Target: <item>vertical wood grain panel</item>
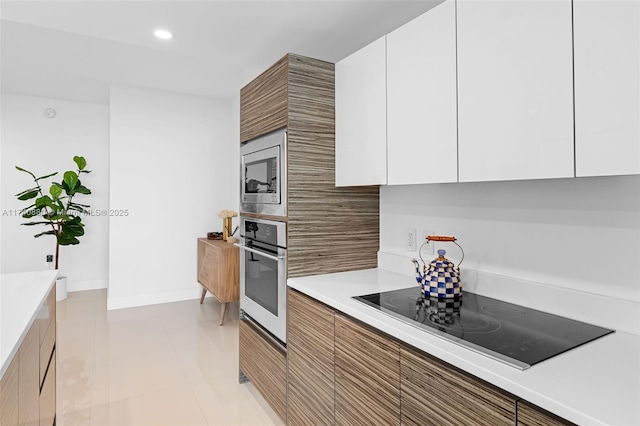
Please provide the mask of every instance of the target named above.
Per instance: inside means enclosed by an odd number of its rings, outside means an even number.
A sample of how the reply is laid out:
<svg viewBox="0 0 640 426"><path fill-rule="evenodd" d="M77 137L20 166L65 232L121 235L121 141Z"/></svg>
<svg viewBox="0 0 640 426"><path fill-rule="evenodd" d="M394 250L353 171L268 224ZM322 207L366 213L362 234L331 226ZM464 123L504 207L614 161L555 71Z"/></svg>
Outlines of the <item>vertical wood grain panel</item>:
<svg viewBox="0 0 640 426"><path fill-rule="evenodd" d="M56 353L54 351L42 388L39 401L40 420L39 425L42 426L53 426L56 413Z"/></svg>
<svg viewBox="0 0 640 426"><path fill-rule="evenodd" d="M14 356L14 357L5 373L0 381L0 425L5 426L17 426L19 421L18 407L19 403L19 356Z"/></svg>
<svg viewBox="0 0 640 426"><path fill-rule="evenodd" d="M287 353L288 363L287 422L291 425L334 425L334 310L294 290L289 290L287 297Z"/></svg>
<svg viewBox="0 0 640 426"><path fill-rule="evenodd" d="M293 277L377 267L377 253L379 246L379 187L367 187L335 188L335 87L334 64L300 56L289 54L288 133L288 277Z"/></svg>
<svg viewBox="0 0 640 426"><path fill-rule="evenodd" d="M50 321L49 327L45 335L45 338L40 346L39 359L39 385L41 386L45 377L54 348L56 337L56 326L55 321Z"/></svg>
<svg viewBox="0 0 640 426"><path fill-rule="evenodd" d="M550 426L573 425L573 423L569 422L546 411L534 405L523 400L519 400L517 403L517 426Z"/></svg>
<svg viewBox="0 0 640 426"><path fill-rule="evenodd" d="M240 332L239 362L240 368L256 387L266 400L284 421L286 418L286 355L284 351L264 339L253 327L245 321L240 321Z"/></svg>
<svg viewBox="0 0 640 426"><path fill-rule="evenodd" d="M198 282L214 295L219 302L224 303L239 300L239 249L232 244L226 242L221 240L209 240L201 237L198 241L198 258L197 262L198 272Z"/></svg>
<svg viewBox="0 0 640 426"><path fill-rule="evenodd" d="M39 393L40 389L39 372L39 324L35 321L26 336L18 351L19 361L19 423L22 425L39 425Z"/></svg>
<svg viewBox="0 0 640 426"><path fill-rule="evenodd" d="M241 89L240 95L241 99L240 116L240 143L274 130L287 126L287 73L288 57L285 56L247 85Z"/></svg>
<svg viewBox="0 0 640 426"><path fill-rule="evenodd" d="M412 349L402 345L400 350L401 368L401 388L402 392L401 407L403 425L479 425L494 426L515 424L515 398L509 396L495 388Z"/></svg>
<svg viewBox="0 0 640 426"><path fill-rule="evenodd" d="M400 356L398 343L341 314L335 313L335 423L339 425L369 425L373 424L400 425Z"/></svg>

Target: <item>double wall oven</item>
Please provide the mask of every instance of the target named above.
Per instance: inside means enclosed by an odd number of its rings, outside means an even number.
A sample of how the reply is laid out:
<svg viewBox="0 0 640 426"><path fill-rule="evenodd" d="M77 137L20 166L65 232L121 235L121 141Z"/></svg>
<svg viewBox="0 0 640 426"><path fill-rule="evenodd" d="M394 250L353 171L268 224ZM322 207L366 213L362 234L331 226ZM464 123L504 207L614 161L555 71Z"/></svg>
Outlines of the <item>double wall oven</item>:
<svg viewBox="0 0 640 426"><path fill-rule="evenodd" d="M240 197L241 201L240 228L240 240L238 245L240 249L240 307L243 315L267 331L284 345L286 341L286 280L287 276L286 243L287 238L286 215L286 130L279 130L244 143L241 147L241 182Z"/></svg>

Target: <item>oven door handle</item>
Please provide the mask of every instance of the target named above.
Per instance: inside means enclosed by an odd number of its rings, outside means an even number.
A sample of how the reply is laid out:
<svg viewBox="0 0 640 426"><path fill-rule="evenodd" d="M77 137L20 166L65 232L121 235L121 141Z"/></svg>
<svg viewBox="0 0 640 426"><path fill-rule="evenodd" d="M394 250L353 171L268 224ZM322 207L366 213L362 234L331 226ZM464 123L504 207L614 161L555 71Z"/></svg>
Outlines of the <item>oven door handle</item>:
<svg viewBox="0 0 640 426"><path fill-rule="evenodd" d="M248 247L245 245L235 243L233 244L243 250L254 253L275 261L279 261L284 259L284 256L274 256L266 253L262 251L258 250Z"/></svg>

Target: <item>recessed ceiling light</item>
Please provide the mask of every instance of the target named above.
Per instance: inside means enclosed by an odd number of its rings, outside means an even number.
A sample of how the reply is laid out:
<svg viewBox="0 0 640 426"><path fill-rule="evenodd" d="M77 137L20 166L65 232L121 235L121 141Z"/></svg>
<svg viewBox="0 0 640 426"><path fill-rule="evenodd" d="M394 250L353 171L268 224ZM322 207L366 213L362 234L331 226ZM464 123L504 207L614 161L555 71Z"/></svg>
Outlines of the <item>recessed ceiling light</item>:
<svg viewBox="0 0 640 426"><path fill-rule="evenodd" d="M168 40L172 38L173 36L174 35L170 32L166 30L160 29L158 29L154 31L154 35L158 38L165 40Z"/></svg>

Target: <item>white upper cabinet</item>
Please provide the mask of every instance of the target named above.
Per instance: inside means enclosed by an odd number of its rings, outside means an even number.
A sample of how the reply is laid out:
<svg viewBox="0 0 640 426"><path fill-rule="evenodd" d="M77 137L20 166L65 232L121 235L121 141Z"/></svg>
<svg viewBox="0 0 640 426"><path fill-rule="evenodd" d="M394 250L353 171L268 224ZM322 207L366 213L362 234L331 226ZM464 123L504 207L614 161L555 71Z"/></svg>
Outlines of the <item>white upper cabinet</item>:
<svg viewBox="0 0 640 426"><path fill-rule="evenodd" d="M406 184L448 182L457 182L456 60L456 31L455 0L449 0L387 35L387 132L388 184Z"/></svg>
<svg viewBox="0 0 640 426"><path fill-rule="evenodd" d="M640 50L640 2L636 0L615 1L611 0L574 0L575 86L576 166L576 176L591 176L633 174L640 174L640 68L639 64Z"/></svg>
<svg viewBox="0 0 640 426"><path fill-rule="evenodd" d="M490 1L482 0L457 0L459 178L460 182L574 177L573 98L571 0L557 0L551 1L529 0Z"/></svg>
<svg viewBox="0 0 640 426"><path fill-rule="evenodd" d="M387 184L386 129L386 39L382 37L339 62L335 66L335 110L336 115L335 168L336 186L351 186Z"/></svg>

